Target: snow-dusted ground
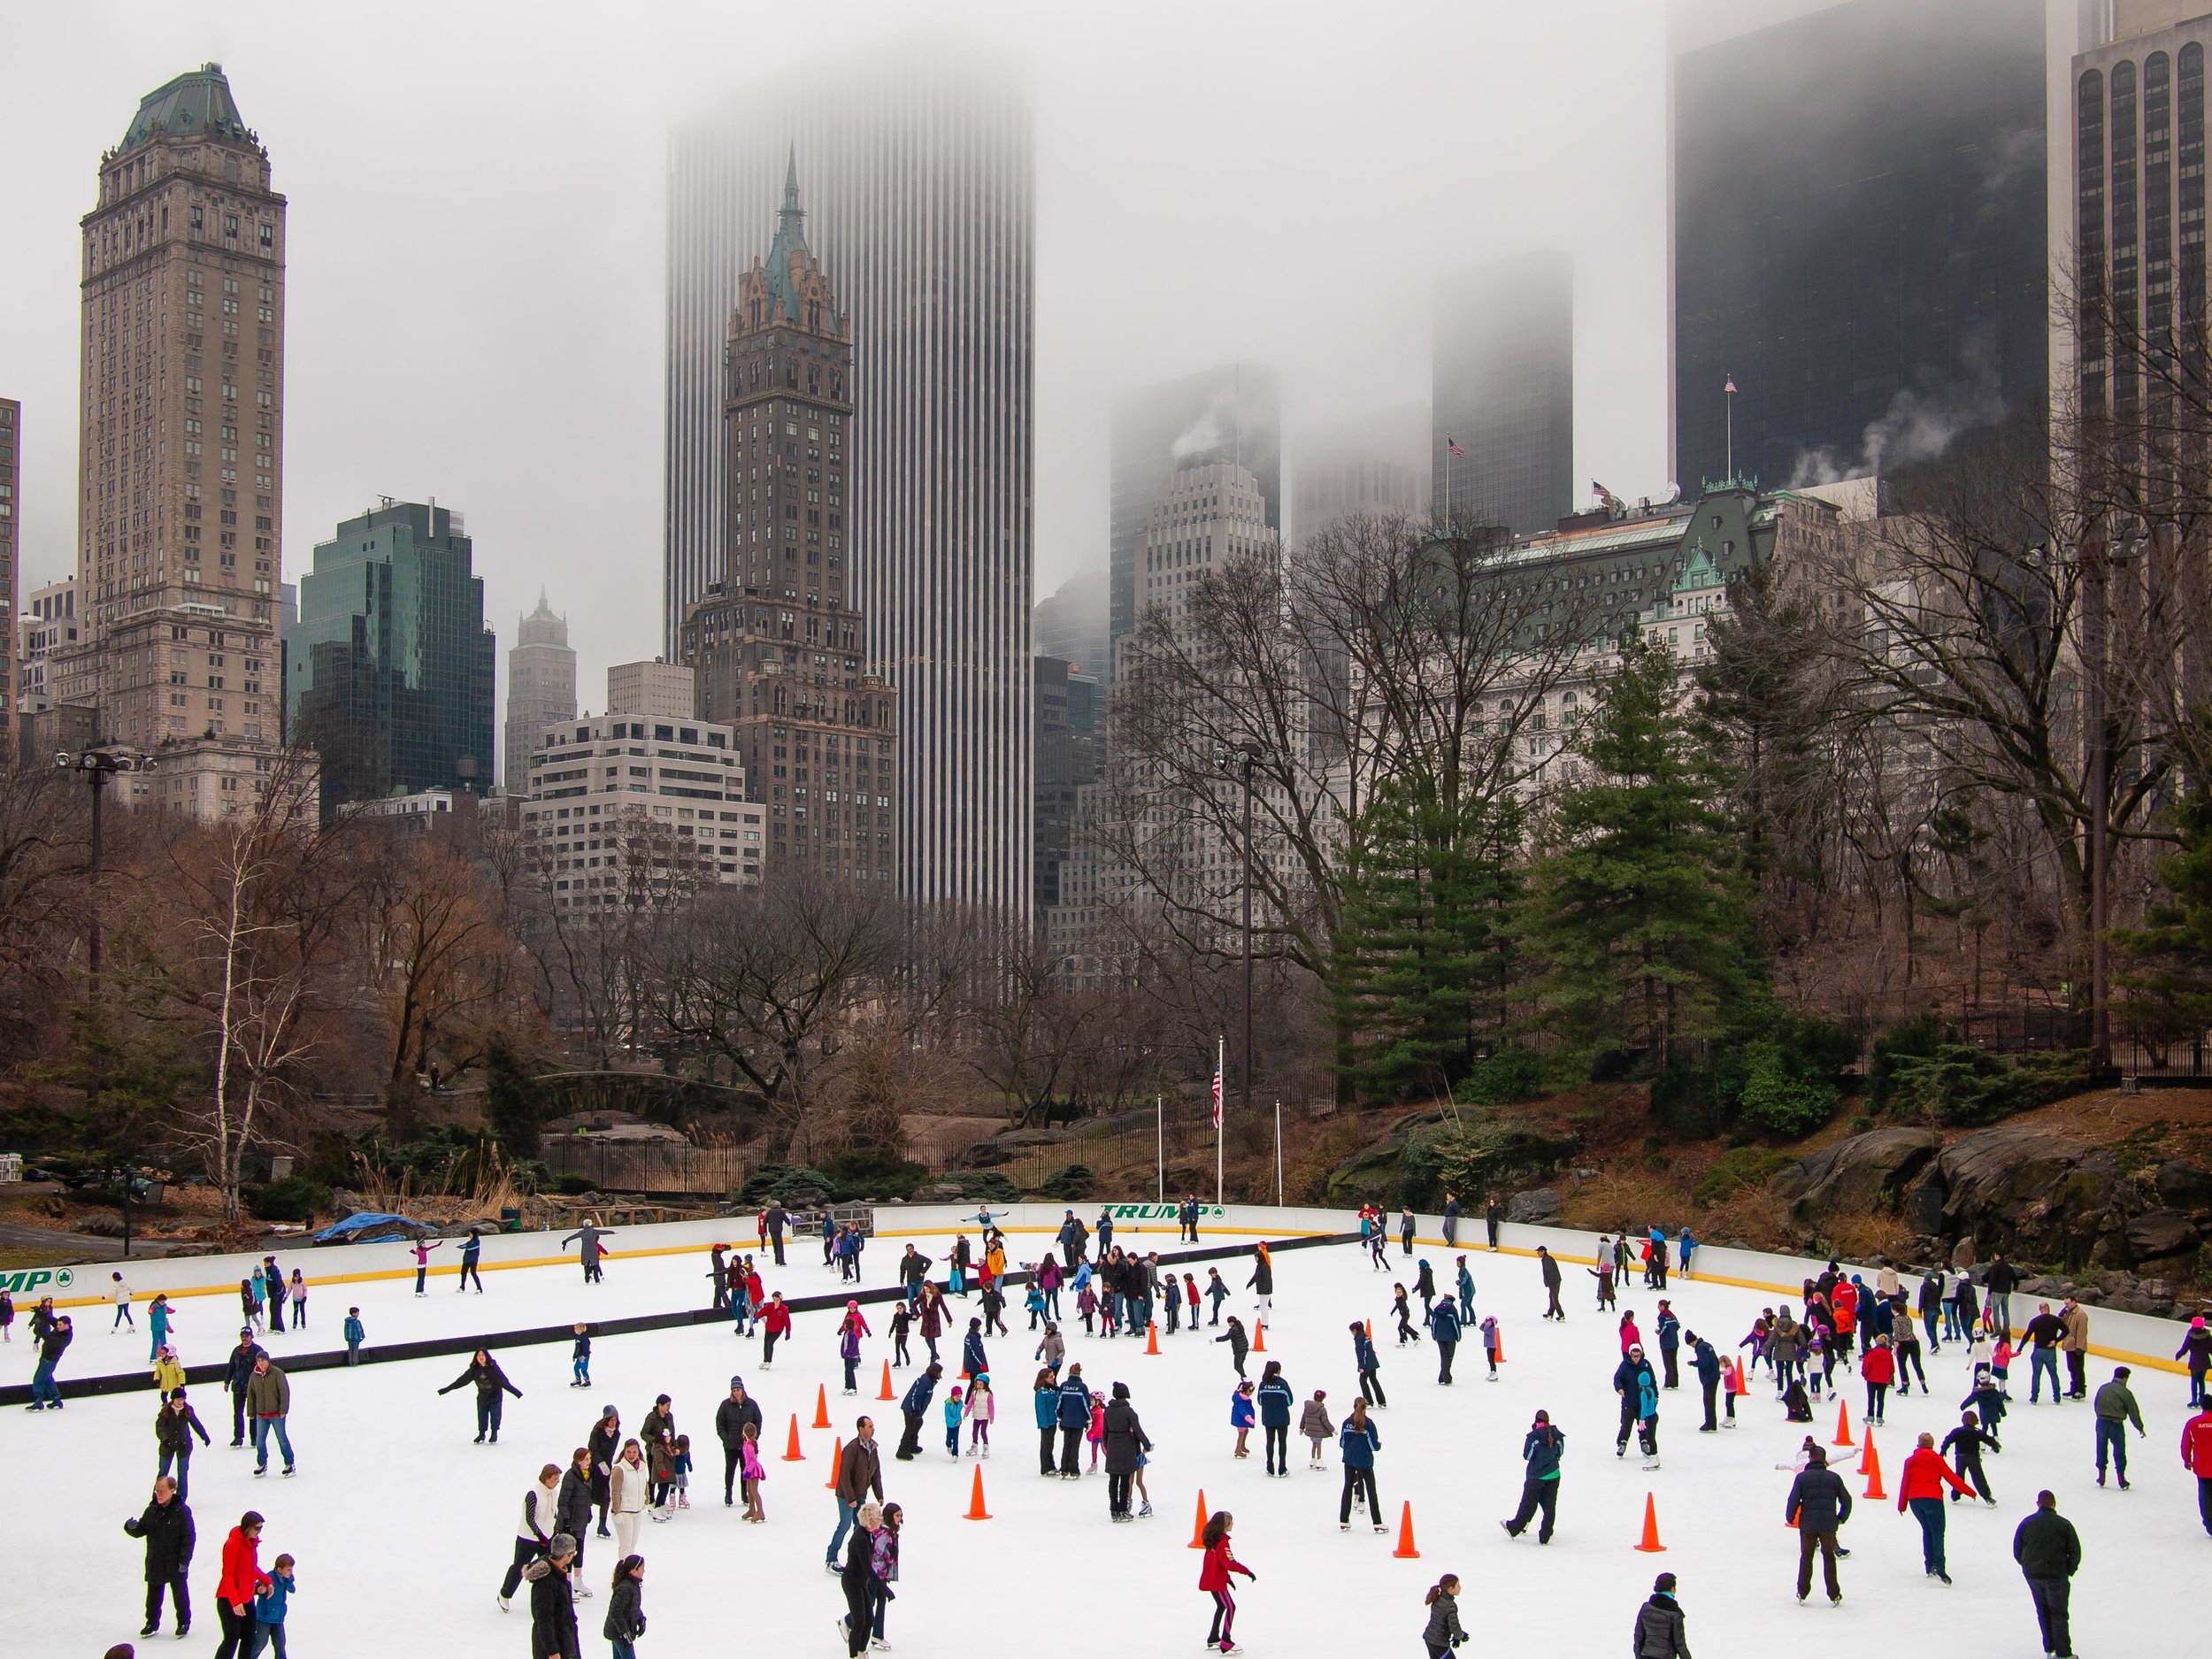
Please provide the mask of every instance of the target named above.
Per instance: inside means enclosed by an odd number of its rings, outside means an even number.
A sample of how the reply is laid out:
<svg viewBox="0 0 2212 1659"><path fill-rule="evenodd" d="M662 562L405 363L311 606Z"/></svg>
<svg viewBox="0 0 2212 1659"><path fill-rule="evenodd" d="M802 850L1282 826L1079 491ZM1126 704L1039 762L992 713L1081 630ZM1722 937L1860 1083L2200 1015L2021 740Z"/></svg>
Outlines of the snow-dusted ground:
<svg viewBox="0 0 2212 1659"><path fill-rule="evenodd" d="M1894 1508L1895 1476L1918 1430L1947 1431L1967 1386L1963 1352L1948 1346L1930 1368L1937 1394L1893 1399L1878 1440L1892 1501L1863 1503L1845 1532L1844 1609L1794 1604L1795 1537L1781 1525L1787 1462L1802 1436L1755 1380L1735 1432L1699 1435L1694 1384L1663 1398L1661 1471L1613 1456L1615 1318L1592 1311L1591 1280L1571 1267L1566 1325L1546 1325L1532 1261L1472 1252L1479 1309L1503 1320L1508 1363L1488 1384L1477 1344L1462 1347L1455 1387L1436 1386L1432 1348L1396 1348L1386 1310L1392 1278L1413 1279L1394 1243L1386 1275L1350 1246L1281 1253L1269 1346L1302 1400L1321 1386L1337 1419L1357 1392L1346 1324L1371 1317L1385 1365L1379 1479L1393 1536L1337 1530L1338 1463L1311 1473L1294 1430L1294 1475L1278 1482L1232 1455L1227 1348L1185 1332L1148 1358L1141 1342L1070 1336L1094 1386L1125 1379L1156 1448L1148 1474L1156 1519L1110 1526L1102 1474L1079 1484L1040 1479L1030 1404L1033 1340L1018 1308L989 1348L1002 1395L995 1457L983 1465L992 1521L964 1520L973 1466L948 1459L933 1410L919 1463L887 1462L886 1488L907 1510L902 1580L887 1632L901 1654L971 1659L979 1652L1195 1650L1209 1617L1189 1540L1196 1492L1238 1514L1237 1551L1260 1578L1240 1591L1239 1639L1253 1655L1417 1652L1422 1591L1444 1570L1463 1578L1463 1615L1479 1649L1509 1654L1619 1652L1655 1571L1678 1573L1691 1644L1699 1655L1941 1653L1950 1659L2037 1653L2033 1611L2008 1551L2013 1529L2046 1484L2082 1532L2085 1561L2073 1593L2076 1640L2091 1657L2184 1652L2198 1618L2193 1569L2212 1558L2177 1450L2186 1384L2170 1374L2136 1373L2150 1437L2130 1441L2133 1492L2095 1487L2087 1404L2027 1406L2024 1364L1992 1477L2002 1507L1951 1506L1951 1589L1922 1577L1917 1528ZM463 1368L457 1357L296 1376L290 1427L300 1473L253 1479L250 1452L227 1448L228 1402L215 1386L193 1390L216 1444L193 1460L195 1650L217 1638L212 1597L223 1535L250 1505L269 1517L261 1558L299 1558L290 1639L298 1655L523 1654L527 1617L494 1605L522 1494L543 1462L565 1463L607 1402L633 1430L661 1391L697 1450L692 1509L644 1529L648 1659L735 1650L835 1655L841 1597L819 1564L835 1514L826 1484L834 1432L802 1428L807 1462L780 1463L788 1416L810 1423L817 1386L826 1383L838 1432L871 1410L888 1451L900 1419L873 1398L887 1337L868 1343L860 1400L841 1398L830 1314L808 1315L768 1371L759 1346L718 1325L596 1342L590 1391L571 1388L565 1345L507 1350L501 1359L519 1387L497 1447L473 1445L472 1394L434 1394ZM96 1654L139 1628L142 1552L119 1525L143 1506L155 1465L150 1393L74 1401L64 1414L0 1413L0 1624L10 1653ZM706 1270L703 1254L611 1261L603 1285L584 1287L575 1265L488 1272L482 1297L436 1279L419 1302L406 1280L326 1286L312 1294L310 1333L273 1339L275 1353L332 1345L349 1302L360 1303L372 1343L689 1306ZM746 1526L721 1505L711 1415L733 1373L742 1374L770 1421L766 1526ZM1569 1436L1558 1538L1547 1548L1499 1531L1518 1493L1521 1432L1543 1406ZM143 1299L160 1270L138 1270L140 1333L108 1335L105 1310L82 1309L64 1376L131 1368L145 1351ZM1728 1353L1768 1296L1677 1280L1674 1307ZM178 1333L188 1362L218 1361L238 1328L227 1297L183 1299ZM612 1541L589 1540L584 1652L598 1655ZM805 1241L766 1280L790 1296L836 1288ZM1666 1555L1634 1553L1647 1492L1655 1494ZM1392 1558L1400 1503L1411 1501L1422 1560ZM888 1283L900 1241L887 1236L867 1251L868 1282ZM19 1320L0 1380L26 1380L31 1358ZM1648 1336L1655 1296L1624 1292ZM1452 1252L1422 1248L1447 1281ZM1044 1242L1019 1234L1017 1258Z"/></svg>

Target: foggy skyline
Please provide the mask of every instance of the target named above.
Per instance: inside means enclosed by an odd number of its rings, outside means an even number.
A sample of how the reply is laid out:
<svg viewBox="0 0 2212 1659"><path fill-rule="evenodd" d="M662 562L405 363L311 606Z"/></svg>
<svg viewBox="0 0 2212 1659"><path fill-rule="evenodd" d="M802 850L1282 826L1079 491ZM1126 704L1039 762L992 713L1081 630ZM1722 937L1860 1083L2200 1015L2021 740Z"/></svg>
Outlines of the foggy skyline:
<svg viewBox="0 0 2212 1659"><path fill-rule="evenodd" d="M541 585L571 621L582 687L599 687L606 664L659 650L664 354L664 186L668 129L787 66L926 30L1027 64L1038 107L1037 595L1108 558L1108 412L1117 392L1243 357L1279 368L1289 433L1426 396L1434 283L1452 268L1543 244L1566 250L1577 266L1577 471L1632 497L1666 484L1664 14L1647 0L1579 0L1570 7L1405 6L1347 46L1335 7L1125 7L1094 20L1041 19L1015 7L862 4L834 13L678 5L640 8L610 31L603 13L554 5L517 12L401 5L369 24L262 6L106 6L27 15L12 31L19 129L35 134L16 172L12 235L0 244L0 394L24 399L22 594L74 569L79 219L94 203L96 165L146 92L203 60L219 60L290 204L284 576L296 581L316 541L381 494L465 509L503 649Z"/></svg>

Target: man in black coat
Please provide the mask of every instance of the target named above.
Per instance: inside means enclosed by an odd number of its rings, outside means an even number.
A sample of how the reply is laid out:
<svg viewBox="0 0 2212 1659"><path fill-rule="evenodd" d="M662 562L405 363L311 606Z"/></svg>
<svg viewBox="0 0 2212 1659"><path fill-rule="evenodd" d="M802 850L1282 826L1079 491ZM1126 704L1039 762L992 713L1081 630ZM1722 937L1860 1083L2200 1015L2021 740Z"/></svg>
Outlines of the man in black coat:
<svg viewBox="0 0 2212 1659"><path fill-rule="evenodd" d="M158 1632L165 1591L173 1601L179 1639L188 1633L190 1620L188 1574L196 1540L193 1517L169 1477L162 1476L154 1482L151 1500L141 1516L122 1523L127 1534L145 1540L146 1614L142 1637Z"/></svg>
<svg viewBox="0 0 2212 1659"><path fill-rule="evenodd" d="M785 1232L788 1217L780 1201L772 1200L764 1213L764 1221L775 1263L779 1266L785 1266Z"/></svg>
<svg viewBox="0 0 2212 1659"><path fill-rule="evenodd" d="M741 1463L744 1429L750 1423L757 1435L763 1428L763 1417L759 1406L747 1395L741 1376L732 1376L728 1395L717 1408L714 1428L725 1452L725 1507L733 1505L733 1487Z"/></svg>
<svg viewBox="0 0 2212 1659"><path fill-rule="evenodd" d="M1547 1319L1565 1320L1560 1300L1562 1275L1556 1260L1550 1256L1546 1246L1539 1245L1537 1250L1542 1282L1548 1294L1548 1308L1543 1317Z"/></svg>
<svg viewBox="0 0 2212 1659"><path fill-rule="evenodd" d="M2016 1528L2012 1552L2027 1581L2040 1625L2045 1653L2067 1659L2071 1655L2069 1603L2070 1578L2082 1562L2078 1536L2072 1525L2056 1511L2055 1494L2047 1489L2038 1494L2036 1511Z"/></svg>
<svg viewBox="0 0 2212 1659"><path fill-rule="evenodd" d="M943 1373L942 1365L933 1360L910 1386L900 1403L905 1426L895 1456L901 1461L910 1461L918 1455L920 1434L925 1417L931 1404L937 1382Z"/></svg>
<svg viewBox="0 0 2212 1659"><path fill-rule="evenodd" d="M241 1329L239 1342L228 1356L225 1379L233 1403L234 1430L233 1448L243 1447L246 1440L245 1409L246 1389L258 1361L265 1356L265 1351L255 1342L250 1328Z"/></svg>
<svg viewBox="0 0 2212 1659"><path fill-rule="evenodd" d="M565 1533L554 1536L546 1559L530 1564L524 1575L530 1582L531 1633L531 1659L581 1659L571 1575L576 1556L576 1540Z"/></svg>
<svg viewBox="0 0 2212 1659"><path fill-rule="evenodd" d="M1842 1479L1826 1467L1824 1450L1816 1446L1809 1454L1808 1466L1796 1477L1786 1502L1786 1522L1799 1528L1801 1556L1797 1586L1798 1601L1804 1601L1810 1592L1813 1558L1816 1549L1822 1556L1825 1588L1831 1602L1839 1605L1842 1598L1837 1571L1837 1536L1839 1526L1849 1519L1853 1500Z"/></svg>

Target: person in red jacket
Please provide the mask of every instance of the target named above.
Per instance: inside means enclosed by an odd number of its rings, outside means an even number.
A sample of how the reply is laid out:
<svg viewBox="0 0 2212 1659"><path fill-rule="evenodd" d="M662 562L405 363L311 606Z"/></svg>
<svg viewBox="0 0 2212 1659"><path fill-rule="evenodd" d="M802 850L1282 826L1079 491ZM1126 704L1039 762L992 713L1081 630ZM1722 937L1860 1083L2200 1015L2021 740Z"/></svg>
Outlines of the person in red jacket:
<svg viewBox="0 0 2212 1659"><path fill-rule="evenodd" d="M217 1591L217 1611L223 1636L214 1659L246 1659L255 1633L255 1599L261 1591L272 1586L272 1579L257 1567L257 1545L265 1522L261 1514L249 1509L227 1536L221 1554L221 1571Z"/></svg>
<svg viewBox="0 0 2212 1659"><path fill-rule="evenodd" d="M774 1348L779 1340L789 1335L792 1326L792 1319L789 1309L783 1300L780 1290L773 1294L763 1316L764 1348L763 1367L772 1364Z"/></svg>
<svg viewBox="0 0 2212 1659"><path fill-rule="evenodd" d="M1884 1424L1886 1393L1895 1378L1895 1359L1887 1337L1877 1336L1861 1361L1860 1371L1866 1386L1865 1422L1873 1425Z"/></svg>
<svg viewBox="0 0 2212 1659"><path fill-rule="evenodd" d="M1922 1530L1924 1572L1949 1585L1945 1552L1946 1509L1943 1488L1947 1485L1959 1495L1971 1497L1974 1494L1950 1469L1930 1433L1923 1432L1901 1470L1898 1490L1898 1508L1901 1514L1909 1509ZM1867 1356L1870 1363L1881 1350L1878 1348Z"/></svg>
<svg viewBox="0 0 2212 1659"><path fill-rule="evenodd" d="M2196 1476L2200 1516L2208 1534L2212 1534L2212 1406L2206 1406L2186 1422L2182 1433L2181 1455L2184 1466Z"/></svg>
<svg viewBox="0 0 2212 1659"><path fill-rule="evenodd" d="M1231 1590L1232 1574L1240 1573L1256 1583L1256 1574L1234 1558L1228 1538L1234 1525L1232 1513L1220 1509L1210 1517L1201 1533L1204 1548L1199 1589L1212 1595L1216 1608L1207 1645L1227 1655L1242 1652L1233 1638L1233 1625L1236 1605Z"/></svg>

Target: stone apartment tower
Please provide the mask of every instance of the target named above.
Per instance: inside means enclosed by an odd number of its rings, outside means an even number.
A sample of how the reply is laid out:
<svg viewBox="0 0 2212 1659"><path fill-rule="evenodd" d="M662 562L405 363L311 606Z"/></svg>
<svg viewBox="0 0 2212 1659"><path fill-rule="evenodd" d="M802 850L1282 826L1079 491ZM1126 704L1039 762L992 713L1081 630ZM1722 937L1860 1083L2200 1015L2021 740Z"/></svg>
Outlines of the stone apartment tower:
<svg viewBox="0 0 2212 1659"><path fill-rule="evenodd" d="M516 642L508 655L508 694L503 737L503 762L501 781L507 795L520 796L528 795L531 757L546 726L575 719L577 712L576 653L569 643L566 619L551 612L542 590L536 611L518 619Z"/></svg>
<svg viewBox="0 0 2212 1659"><path fill-rule="evenodd" d="M897 693L864 668L871 655L865 619L852 605L849 496L855 427L852 329L805 239L795 155L787 165L782 206L769 255L744 272L727 329L723 411L726 496L721 579L683 613L680 659L695 672L697 718L733 726L750 799L766 806L765 880L808 867L833 878L891 883L896 869Z"/></svg>
<svg viewBox="0 0 2212 1659"><path fill-rule="evenodd" d="M281 562L286 198L273 190L269 154L242 119L219 65L209 63L150 93L100 166L97 205L81 219L81 404L77 565L81 641L53 664L56 700L96 706L101 737L135 747L180 746L170 770L265 772L280 734L274 609Z"/></svg>

